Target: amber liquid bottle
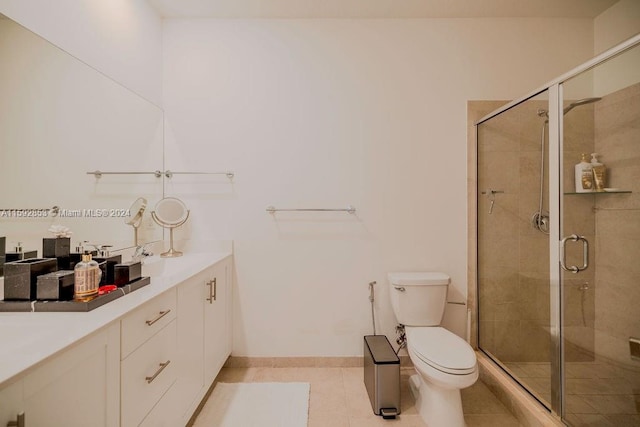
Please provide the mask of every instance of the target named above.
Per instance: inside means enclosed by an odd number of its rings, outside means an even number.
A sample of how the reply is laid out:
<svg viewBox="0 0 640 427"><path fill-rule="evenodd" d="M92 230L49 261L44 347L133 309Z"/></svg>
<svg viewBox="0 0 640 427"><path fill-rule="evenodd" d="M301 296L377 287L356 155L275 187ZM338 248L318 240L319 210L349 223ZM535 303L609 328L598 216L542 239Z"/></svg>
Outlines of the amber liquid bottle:
<svg viewBox="0 0 640 427"><path fill-rule="evenodd" d="M88 301L94 298L98 295L98 289L102 274L102 272L97 262L93 260L91 254L87 251L85 251L80 262L75 265L74 270L74 299L78 301Z"/></svg>

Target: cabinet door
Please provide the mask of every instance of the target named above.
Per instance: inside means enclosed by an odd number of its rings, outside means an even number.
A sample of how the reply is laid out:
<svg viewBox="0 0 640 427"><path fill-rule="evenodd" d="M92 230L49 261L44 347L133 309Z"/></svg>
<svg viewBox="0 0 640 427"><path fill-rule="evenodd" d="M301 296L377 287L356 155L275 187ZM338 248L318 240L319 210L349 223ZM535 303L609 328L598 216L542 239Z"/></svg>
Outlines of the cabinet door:
<svg viewBox="0 0 640 427"><path fill-rule="evenodd" d="M0 426L3 427L7 425L10 421L16 422L18 413L23 412L23 381L19 380L10 385L6 386L0 390Z"/></svg>
<svg viewBox="0 0 640 427"><path fill-rule="evenodd" d="M177 290L177 344L176 362L177 380L144 421L142 426L159 427L163 426L172 427L185 424L183 420L188 419L202 397L204 385L204 346L203 342L204 328L204 301L202 297L202 289L211 274L210 270L206 270L180 284Z"/></svg>
<svg viewBox="0 0 640 427"><path fill-rule="evenodd" d="M204 379L207 387L212 383L226 359L227 351L227 322L226 311L227 297L226 262L222 261L214 266L209 281L203 285L204 301L204 370L205 374Z"/></svg>
<svg viewBox="0 0 640 427"><path fill-rule="evenodd" d="M82 427L119 426L119 326L116 324L96 333L37 368L24 378L24 404L26 423L29 427L48 426Z"/></svg>

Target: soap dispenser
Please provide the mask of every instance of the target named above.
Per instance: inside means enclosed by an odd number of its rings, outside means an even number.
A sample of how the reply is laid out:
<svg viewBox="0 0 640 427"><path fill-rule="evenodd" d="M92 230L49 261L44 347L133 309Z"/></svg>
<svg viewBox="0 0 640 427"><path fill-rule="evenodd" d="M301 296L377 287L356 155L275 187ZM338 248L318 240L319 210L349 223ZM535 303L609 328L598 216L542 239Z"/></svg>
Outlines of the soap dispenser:
<svg viewBox="0 0 640 427"><path fill-rule="evenodd" d="M587 156L584 152L581 156L581 161L575 167L575 192L580 193L593 192L593 173L592 166L587 160Z"/></svg>
<svg viewBox="0 0 640 427"><path fill-rule="evenodd" d="M92 255L86 250L82 257L82 261L77 263L74 268L74 299L78 301L89 301L98 295L98 290L102 274L102 272L97 262L92 259Z"/></svg>
<svg viewBox="0 0 640 427"><path fill-rule="evenodd" d="M597 157L600 154L596 153L591 153L591 165L593 173L593 178L595 191L599 192L603 192L605 187L606 181L606 169L605 165L598 161Z"/></svg>

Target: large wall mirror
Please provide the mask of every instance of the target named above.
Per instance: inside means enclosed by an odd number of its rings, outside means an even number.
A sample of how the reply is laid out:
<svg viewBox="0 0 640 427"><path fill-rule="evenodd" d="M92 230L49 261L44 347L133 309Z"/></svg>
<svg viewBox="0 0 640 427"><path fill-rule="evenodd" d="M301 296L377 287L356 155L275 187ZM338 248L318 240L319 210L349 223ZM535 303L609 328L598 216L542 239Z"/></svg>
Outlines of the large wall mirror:
<svg viewBox="0 0 640 427"><path fill-rule="evenodd" d="M151 174L128 174L106 175L98 178L86 172L97 170L112 172L150 172L163 169L163 110L8 18L0 15L0 236L5 236L7 252L20 242L24 250L42 250L42 238L54 236L48 231L52 224L70 228L72 249L80 241L120 248L134 245L134 229L127 223L136 212L128 212L131 205L142 196L152 206L163 197L163 178ZM162 230L153 223L147 210L139 224L138 235L141 243L162 239ZM55 206L60 207L57 216L51 209Z"/></svg>

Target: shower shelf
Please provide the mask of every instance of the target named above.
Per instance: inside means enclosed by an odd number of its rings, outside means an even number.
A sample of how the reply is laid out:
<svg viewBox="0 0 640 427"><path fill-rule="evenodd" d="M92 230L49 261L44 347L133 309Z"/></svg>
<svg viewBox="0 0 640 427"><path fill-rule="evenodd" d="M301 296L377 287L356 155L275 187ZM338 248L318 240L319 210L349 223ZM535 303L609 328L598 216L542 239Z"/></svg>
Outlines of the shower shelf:
<svg viewBox="0 0 640 427"><path fill-rule="evenodd" d="M564 195L589 195L608 194L629 194L633 192L630 190L612 190L611 191L607 191L585 192L565 192Z"/></svg>

